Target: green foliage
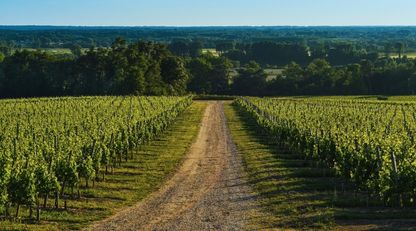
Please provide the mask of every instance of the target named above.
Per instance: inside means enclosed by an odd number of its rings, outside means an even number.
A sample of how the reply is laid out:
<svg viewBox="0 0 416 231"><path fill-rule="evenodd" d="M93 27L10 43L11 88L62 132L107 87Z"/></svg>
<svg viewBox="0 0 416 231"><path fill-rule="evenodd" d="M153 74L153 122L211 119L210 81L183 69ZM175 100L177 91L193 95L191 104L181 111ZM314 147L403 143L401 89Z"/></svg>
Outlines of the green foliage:
<svg viewBox="0 0 416 231"><path fill-rule="evenodd" d="M189 77L183 62L179 57L170 56L161 62L161 75L163 80L169 87L169 95L185 95L187 91L187 85Z"/></svg>
<svg viewBox="0 0 416 231"><path fill-rule="evenodd" d="M225 42L220 42L216 44L216 51L222 53L227 52L234 49L235 45L233 42L234 41L223 41Z"/></svg>
<svg viewBox="0 0 416 231"><path fill-rule="evenodd" d="M191 57L195 58L200 56L202 52L203 45L201 41L194 41L189 44L189 53Z"/></svg>
<svg viewBox="0 0 416 231"><path fill-rule="evenodd" d="M178 115L190 105L192 101L191 97L130 97L100 97L25 99L19 100L0 100L1 107L0 120L5 123L0 123L0 212L4 212L6 205L11 203L19 208L20 205L33 206L41 196L46 201L49 196L54 195L57 208L59 203L59 194L65 196L72 194L75 187L80 187L81 181L85 180L87 186L89 181L95 182L99 175L105 175L109 166L113 169L122 162L130 159L129 150L138 147L162 132L171 124ZM105 172L101 166L105 166Z"/></svg>
<svg viewBox="0 0 416 231"><path fill-rule="evenodd" d="M188 92L199 94L212 94L223 95L227 94L259 96L298 95L306 95L395 94L412 94L416 92L416 61L405 56L397 58L378 57L377 48L358 45L350 41L308 41L296 39L269 41L235 42L231 40L219 40L215 42L220 54L215 55L207 53L203 55L201 49L206 46L202 39L176 39L167 44L141 41L133 43L118 37L109 46L97 48L93 46L88 50L82 50L78 43L72 43L71 48L74 55L55 55L45 49L33 50L16 49L13 44L0 43L8 53L0 66L0 98L48 96L113 95L184 95ZM402 40L396 44L388 41L393 50L398 49L400 55L407 46Z"/></svg>
<svg viewBox="0 0 416 231"><path fill-rule="evenodd" d="M244 68L240 69L239 74L234 80L233 85L233 92L238 95L248 95L252 96L259 95L264 95L264 91L266 87L266 75L263 69L256 62L252 61L244 66Z"/></svg>
<svg viewBox="0 0 416 231"><path fill-rule="evenodd" d="M57 178L53 172L49 171L45 165L38 165L35 170L35 174L36 184L37 193L44 196L50 194L51 192L59 190L60 186Z"/></svg>
<svg viewBox="0 0 416 231"><path fill-rule="evenodd" d="M0 97L23 97L46 96L75 95L168 95L184 95L186 91L186 86L189 78L183 60L170 54L166 46L149 42L140 42L129 44L119 37L109 48L92 48L84 54L79 46L73 46L76 51L74 59L63 58L41 51L17 51L12 55L5 58L0 75Z"/></svg>
<svg viewBox="0 0 416 231"><path fill-rule="evenodd" d="M12 174L8 184L9 200L13 203L19 205L24 205L22 204L30 205L34 204L36 195L36 187L34 173L26 170Z"/></svg>
<svg viewBox="0 0 416 231"><path fill-rule="evenodd" d="M80 57L82 54L82 47L80 45L76 44L74 44L74 45L70 47L71 53L76 57Z"/></svg>
<svg viewBox="0 0 416 231"><path fill-rule="evenodd" d="M8 200L8 182L10 181L11 171L12 173L11 166L11 160L10 153L5 150L7 149L3 146L0 146L2 151L1 150L2 154L0 154L0 170L1 168L0 175L0 212L2 212L6 203ZM0 141L4 140L4 138L0 136Z"/></svg>
<svg viewBox="0 0 416 231"><path fill-rule="evenodd" d="M246 98L239 98L236 102L239 107L248 112L267 133L278 143L284 145L293 152L301 154L307 159L316 160L322 165L334 169L337 175L352 182L357 190L367 192L377 198L383 198L383 203L399 206L412 204L416 198L414 185L416 175L414 169L416 163L414 157L416 152L414 134L416 130L415 119L413 113L415 105L414 101L386 102L366 100L354 100L335 98L298 99L294 98L270 99Z"/></svg>
<svg viewBox="0 0 416 231"><path fill-rule="evenodd" d="M230 74L230 70L232 67L232 65L228 59L221 57L214 57L208 55L193 59L188 62L187 67L190 73L190 80L188 86L188 90L194 93L203 94L225 94L229 93L230 83L231 79Z"/></svg>
<svg viewBox="0 0 416 231"><path fill-rule="evenodd" d="M70 188L66 188L64 196L60 196L60 200L58 209L53 208L55 200L53 190L46 199L45 208L43 207L45 200L45 195L40 194L40 223L26 218L30 213L30 207L21 205L20 218L21 222L14 222L4 217L0 224L1 228L7 230L77 230L85 228L92 223L106 218L128 206L133 205L149 196L153 192L161 187L185 157L188 148L198 133L201 119L207 104L203 102L194 102L189 107L176 117L174 121L154 139L148 142L132 144L135 148L129 152L129 160L114 168L108 164L108 171L105 163L102 164L97 177L89 181L89 187L85 187L85 180L81 178L82 184L74 189L74 195ZM101 150L103 145L97 142L94 155ZM10 214L14 214L15 206L11 205L9 209ZM111 136L104 139L111 143ZM64 199L67 203L67 209L64 208ZM147 108L146 111L150 114L151 109ZM109 151L114 149L109 146ZM42 165L47 169L48 165ZM125 102L129 102L129 97ZM108 142L103 142L106 146ZM130 139L130 142L136 139Z"/></svg>

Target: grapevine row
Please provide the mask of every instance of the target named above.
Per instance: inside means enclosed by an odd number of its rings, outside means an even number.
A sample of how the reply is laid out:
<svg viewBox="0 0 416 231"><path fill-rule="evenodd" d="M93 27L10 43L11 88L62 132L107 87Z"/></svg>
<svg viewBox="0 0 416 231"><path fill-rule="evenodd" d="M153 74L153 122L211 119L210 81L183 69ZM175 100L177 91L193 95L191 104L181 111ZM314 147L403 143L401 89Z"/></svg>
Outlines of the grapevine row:
<svg viewBox="0 0 416 231"><path fill-rule="evenodd" d="M378 198L386 204L399 206L408 205L416 206L416 143L415 139L416 131L416 103L411 101L387 102L357 100L316 98L318 99L284 98L267 99L253 98L239 98L234 102L238 107L249 114L257 123L262 130L267 132L275 141L292 151L334 170L337 175L353 183L358 191L366 192L373 197Z"/></svg>
<svg viewBox="0 0 416 231"><path fill-rule="evenodd" d="M7 100L0 101L0 212L8 216L10 207L14 206L18 217L21 204L30 207L31 214L33 205L37 207L37 216L39 220L39 209L41 202L46 208L48 197L54 197L56 208L59 208L59 197L80 196L79 190L82 180L87 188L91 181L94 185L97 180L105 180L105 176L124 161L132 158L132 150L155 137L166 129L175 119L182 112L192 103L191 97L131 97L92 97L41 99Z"/></svg>

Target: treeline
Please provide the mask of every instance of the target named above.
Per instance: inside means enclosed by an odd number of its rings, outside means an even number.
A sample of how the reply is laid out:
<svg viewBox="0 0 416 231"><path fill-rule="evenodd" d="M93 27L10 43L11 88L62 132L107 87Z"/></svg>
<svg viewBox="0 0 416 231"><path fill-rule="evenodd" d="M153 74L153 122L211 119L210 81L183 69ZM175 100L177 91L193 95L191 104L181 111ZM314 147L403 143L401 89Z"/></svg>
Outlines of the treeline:
<svg viewBox="0 0 416 231"><path fill-rule="evenodd" d="M234 83L232 89L233 94L241 95L262 96L297 95L364 95L368 94L393 95L408 95L416 93L416 59L401 59L384 59L374 63L367 60L358 63L341 66L332 66L326 59L317 59L313 61L305 67L293 62L285 67L282 73L274 79L268 81L267 76L263 69L253 61L240 70L240 75L234 79Z"/></svg>
<svg viewBox="0 0 416 231"><path fill-rule="evenodd" d="M202 56L188 62L187 67L189 71L191 79L188 85L188 91L200 94L233 95L268 96L291 95L361 95L370 94L393 95L406 95L416 93L416 59L399 58L393 59L389 58L379 59L375 61L363 60L359 62L341 66L335 65L331 65L329 61L325 59L315 59L306 65L302 65L292 62L283 68L282 73L271 79L262 66L254 61L248 63L239 68L233 68L233 62L225 57Z"/></svg>
<svg viewBox="0 0 416 231"><path fill-rule="evenodd" d="M379 58L381 50L383 55L395 54L400 57L403 57L408 45L400 41L392 42L387 42L381 47L361 46L355 43L338 41L324 41L308 43L304 41L267 41L246 43L236 42L229 40L227 41L217 41L215 47L216 52L220 55L228 58L234 61L238 64L245 65L251 61L255 61L263 66L281 67L286 65L291 62L295 62L302 65L306 65L316 59L326 59L333 65L342 65L359 62L363 60L375 61ZM175 54L179 56L187 56L196 57L200 54L200 50L203 46L202 42L197 40L189 41L182 41L174 41L169 44L169 49Z"/></svg>
<svg viewBox="0 0 416 231"><path fill-rule="evenodd" d="M182 95L186 93L186 86L189 77L182 59L171 54L165 45L148 42L139 42L128 45L125 40L118 39L108 48L92 48L85 53L75 58L62 58L40 51L33 52L22 50L5 57L1 65L0 76L0 97L29 97L75 95L128 95L132 94L141 95Z"/></svg>
<svg viewBox="0 0 416 231"><path fill-rule="evenodd" d="M325 27L295 27L287 26L265 27L67 27L63 26L59 27L53 26L0 26L0 41L4 41L14 43L16 47L31 48L69 48L74 44L78 44L85 48L92 46L103 47L109 47L114 40L118 37L122 37L131 42L139 39L143 39L165 43L169 43L176 40L191 41L196 38L202 41L204 48L213 48L224 41L231 41L243 43L251 43L265 41L272 41L282 43L294 43L303 42L310 46L316 43L329 42L347 42L364 48L368 51L373 51L384 52L386 45L397 41L401 41L406 44L410 50L416 50L416 27Z"/></svg>
<svg viewBox="0 0 416 231"><path fill-rule="evenodd" d="M259 44L253 43L247 48L223 44L217 49L222 49L220 56L209 54L201 54L201 47L198 41L182 44L184 53L176 54L181 50L177 43L168 45L150 42L129 43L122 39L116 39L109 48L91 48L86 51L74 48L71 56L58 56L39 51L17 51L0 56L0 97L78 96L85 95L180 95L191 93L201 94L232 95L273 96L284 95L331 95L354 94L413 94L416 90L416 61L405 57L397 58L369 58L365 52L361 53L356 47L344 46L340 50L346 54L354 54L351 59L329 53L312 52L300 44L276 44L265 42ZM247 60L254 57L258 60L275 60L277 56L279 64L285 64L273 78L266 74L264 63ZM246 49L243 53L249 57L244 63L229 56L230 51ZM347 64L338 65L332 57L336 57Z"/></svg>

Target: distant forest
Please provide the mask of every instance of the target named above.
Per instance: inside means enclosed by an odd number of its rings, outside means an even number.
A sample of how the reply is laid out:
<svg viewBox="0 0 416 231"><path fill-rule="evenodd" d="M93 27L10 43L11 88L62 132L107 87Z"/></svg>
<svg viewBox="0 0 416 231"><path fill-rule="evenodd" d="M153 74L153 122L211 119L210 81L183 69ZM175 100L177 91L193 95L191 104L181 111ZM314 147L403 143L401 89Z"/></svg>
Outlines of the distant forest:
<svg viewBox="0 0 416 231"><path fill-rule="evenodd" d="M24 26L0 26L0 97L5 98L46 96L81 95L181 95L190 93L203 94L276 96L289 95L398 94L412 94L416 92L416 27L76 27ZM67 52L49 52L54 49Z"/></svg>

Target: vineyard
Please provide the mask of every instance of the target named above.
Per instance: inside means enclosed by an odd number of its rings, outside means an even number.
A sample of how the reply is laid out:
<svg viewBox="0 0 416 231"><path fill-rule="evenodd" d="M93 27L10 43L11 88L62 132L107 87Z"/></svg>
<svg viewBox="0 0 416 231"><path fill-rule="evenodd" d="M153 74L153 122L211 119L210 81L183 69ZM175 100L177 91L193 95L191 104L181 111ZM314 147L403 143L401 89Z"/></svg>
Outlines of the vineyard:
<svg viewBox="0 0 416 231"><path fill-rule="evenodd" d="M106 176L110 174L124 162L129 161L132 157L132 150L153 139L167 128L192 102L192 97L82 97L78 98L63 98L8 100L0 101L0 199L0 210L4 217L19 216L19 207L24 206L30 209L30 217L35 216L38 221L40 208L46 208L48 200L53 199L55 208L62 207L67 207L67 198L80 197L80 186L87 188L106 180ZM12 207L15 214L9 214Z"/></svg>
<svg viewBox="0 0 416 231"><path fill-rule="evenodd" d="M407 207L416 205L416 149L415 145L416 119L415 107L416 103L412 97L402 97L398 100L388 101L383 101L336 97L328 98L303 98L271 98L267 99L253 98L238 98L235 103L239 109L249 114L256 122L264 133L265 132L274 140L276 145L286 148L308 160L315 162L317 168L329 168L338 176L354 187L356 192L363 193L373 198L388 206Z"/></svg>
<svg viewBox="0 0 416 231"><path fill-rule="evenodd" d="M256 230L267 227L304 228L318 227L324 229L365 225L356 223L354 219L364 219L376 227L380 227L374 217L392 226L409 227L415 226L416 186L416 98L409 96L385 97L371 96L295 97L271 98L240 97L228 102L220 101L229 98L221 96L201 97L196 100L191 97L123 97L107 96L103 97L76 97L0 100L0 227L9 230L77 230L90 226L88 230L128 229L172 227L203 229L206 221L195 218L195 214L222 214L228 210L228 219L216 218L211 222L225 230L235 227L249 227ZM254 214L251 223L242 222L237 218L247 213ZM260 198L243 201L228 198L251 198L251 186ZM216 201L216 206L205 206L205 201ZM392 223L397 218L402 219L400 224ZM250 181L245 182L244 170ZM172 217L164 221L159 217ZM219 189L231 187L225 191Z"/></svg>

